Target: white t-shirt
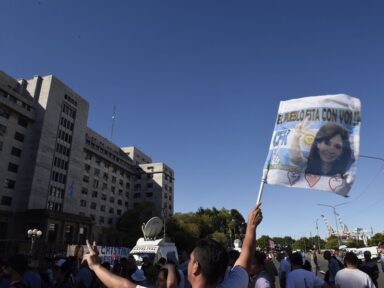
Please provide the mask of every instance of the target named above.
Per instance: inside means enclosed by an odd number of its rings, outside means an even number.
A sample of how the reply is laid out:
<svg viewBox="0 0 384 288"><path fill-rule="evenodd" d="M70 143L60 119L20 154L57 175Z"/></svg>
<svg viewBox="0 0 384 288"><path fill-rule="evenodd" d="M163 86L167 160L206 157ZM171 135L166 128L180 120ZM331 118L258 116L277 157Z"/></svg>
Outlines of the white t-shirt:
<svg viewBox="0 0 384 288"><path fill-rule="evenodd" d="M301 269L296 269L291 271L288 275L286 285L287 283L286 288L309 288L320 287L324 284L324 280L318 277L312 272L299 268Z"/></svg>
<svg viewBox="0 0 384 288"><path fill-rule="evenodd" d="M339 288L375 288L375 286L370 278L367 274L356 268L357 269L351 268L345 268L343 269L338 271L335 278L335 283L341 287Z"/></svg>
<svg viewBox="0 0 384 288"><path fill-rule="evenodd" d="M254 286L253 284L252 288L271 288L275 287L271 285L271 281L270 277L266 271L262 271L256 275L252 280L251 278L252 285L254 282Z"/></svg>

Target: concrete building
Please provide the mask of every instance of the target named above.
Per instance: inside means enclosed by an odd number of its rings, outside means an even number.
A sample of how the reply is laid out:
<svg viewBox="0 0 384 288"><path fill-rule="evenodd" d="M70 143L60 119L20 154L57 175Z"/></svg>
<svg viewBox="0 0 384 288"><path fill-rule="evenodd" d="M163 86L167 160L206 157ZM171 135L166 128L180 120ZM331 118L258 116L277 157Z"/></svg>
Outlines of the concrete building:
<svg viewBox="0 0 384 288"><path fill-rule="evenodd" d="M43 236L49 250L65 244L82 243L88 237L104 242L103 229L114 227L118 218L140 202L149 201L155 204L153 214L159 216L168 216L173 214L174 193L173 189L174 175L172 169L162 163L151 163L153 159L134 147L121 148L87 127L89 104L78 94L52 75L42 77L36 76L30 80L16 80L0 71L0 243L6 239L14 241L26 239L26 231L31 228L37 228L43 231Z"/></svg>

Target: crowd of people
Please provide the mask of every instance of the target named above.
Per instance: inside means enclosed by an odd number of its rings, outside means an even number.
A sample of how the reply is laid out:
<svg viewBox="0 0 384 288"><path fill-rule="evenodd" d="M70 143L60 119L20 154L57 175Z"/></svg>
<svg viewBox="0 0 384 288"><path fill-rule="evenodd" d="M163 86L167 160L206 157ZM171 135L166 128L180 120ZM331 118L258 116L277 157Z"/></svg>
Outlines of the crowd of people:
<svg viewBox="0 0 384 288"><path fill-rule="evenodd" d="M30 260L24 255L15 255L0 259L0 288L128 288L139 287L176 288L216 287L263 288L309 288L313 287L368 288L378 287L379 268L376 262L372 260L369 250L364 253L365 260L361 262L353 252L349 252L342 256L333 254L329 251L323 252L323 257L328 263L327 271L322 275L319 265L316 251L306 255L300 252L285 251L285 253L272 256L256 249L256 229L262 220L262 213L259 204L249 212L245 236L241 252L234 250L229 251L214 239L201 239L190 254L183 253L178 264L169 259L162 258L155 263L143 260L142 266L138 267L133 257L122 258L111 263L101 261L96 248L96 243L90 244L87 240L88 252L82 259L75 256L66 258L55 259L51 261L43 260ZM382 261L382 271L384 268L384 255Z"/></svg>

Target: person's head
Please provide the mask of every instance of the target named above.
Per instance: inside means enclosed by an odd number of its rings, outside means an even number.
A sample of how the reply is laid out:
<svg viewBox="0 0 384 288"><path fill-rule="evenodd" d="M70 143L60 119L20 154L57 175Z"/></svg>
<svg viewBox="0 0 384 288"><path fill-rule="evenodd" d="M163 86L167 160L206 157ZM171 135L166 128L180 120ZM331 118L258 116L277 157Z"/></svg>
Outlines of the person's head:
<svg viewBox="0 0 384 288"><path fill-rule="evenodd" d="M210 239L203 239L199 240L195 248L190 255L190 260L188 266L188 279L191 284L197 281L204 282L210 285L216 285L223 276L227 267L228 257L226 252L223 246L214 240Z"/></svg>
<svg viewBox="0 0 384 288"><path fill-rule="evenodd" d="M368 251L364 251L364 257L366 261L367 259L367 261L371 259L371 252L367 250Z"/></svg>
<svg viewBox="0 0 384 288"><path fill-rule="evenodd" d="M300 252L294 252L296 253L292 253L289 258L292 266L295 268L302 267L303 265L303 258Z"/></svg>
<svg viewBox="0 0 384 288"><path fill-rule="evenodd" d="M72 271L72 263L69 261L65 259L59 259L55 261L53 268L53 275L54 279L58 282L62 282L63 281L69 277Z"/></svg>
<svg viewBox="0 0 384 288"><path fill-rule="evenodd" d="M19 254L8 257L8 258L5 259L1 265L2 275L3 273L4 277L11 281L18 280L16 279L21 279L23 275L26 271L28 266L28 261L25 255Z"/></svg>
<svg viewBox="0 0 384 288"><path fill-rule="evenodd" d="M333 123L329 123L322 126L318 131L314 139L308 158L306 173L318 175L334 175L339 174L344 175L348 168L354 161L354 159L349 140L348 132L342 127ZM323 171L320 167L324 165L331 167L328 171Z"/></svg>
<svg viewBox="0 0 384 288"><path fill-rule="evenodd" d="M330 251L329 250L325 250L327 251L324 251L323 256L326 260L329 260L331 257L332 256Z"/></svg>
<svg viewBox="0 0 384 288"><path fill-rule="evenodd" d="M255 251L251 262L250 275L252 275L252 276L256 274L264 268L266 256L263 252L259 251Z"/></svg>
<svg viewBox="0 0 384 288"><path fill-rule="evenodd" d="M344 258L344 262L347 267L357 267L359 262L358 257L352 252L347 252Z"/></svg>

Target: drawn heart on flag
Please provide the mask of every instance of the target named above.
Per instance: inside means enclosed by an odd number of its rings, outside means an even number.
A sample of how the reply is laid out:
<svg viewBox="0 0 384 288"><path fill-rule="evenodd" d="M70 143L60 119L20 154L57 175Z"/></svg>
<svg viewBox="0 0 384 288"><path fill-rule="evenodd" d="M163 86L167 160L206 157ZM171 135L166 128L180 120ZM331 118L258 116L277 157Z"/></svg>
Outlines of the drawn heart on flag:
<svg viewBox="0 0 384 288"><path fill-rule="evenodd" d="M300 174L298 173L293 172L289 171L288 171L287 175L291 186L295 184L300 177Z"/></svg>
<svg viewBox="0 0 384 288"><path fill-rule="evenodd" d="M312 187L319 181L321 177L320 175L306 174L305 173L305 178L309 186Z"/></svg>
<svg viewBox="0 0 384 288"><path fill-rule="evenodd" d="M330 189L334 192L338 190L339 190L345 186L345 180L340 177L333 177L329 179L329 185Z"/></svg>

